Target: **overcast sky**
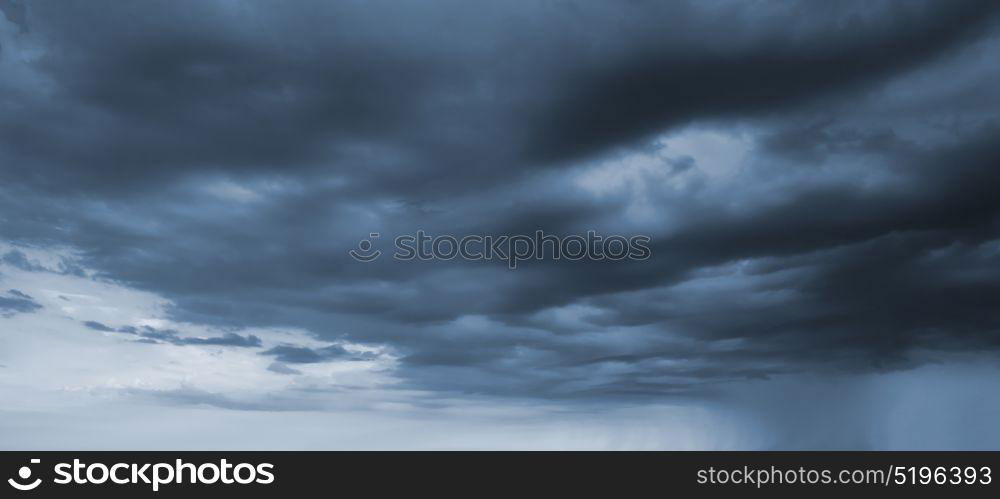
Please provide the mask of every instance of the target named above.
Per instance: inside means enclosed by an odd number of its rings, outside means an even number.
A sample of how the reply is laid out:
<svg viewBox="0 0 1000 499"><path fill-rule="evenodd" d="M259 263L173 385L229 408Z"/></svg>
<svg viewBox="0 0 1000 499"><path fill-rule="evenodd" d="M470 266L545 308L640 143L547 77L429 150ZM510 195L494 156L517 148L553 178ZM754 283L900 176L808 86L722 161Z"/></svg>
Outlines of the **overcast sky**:
<svg viewBox="0 0 1000 499"><path fill-rule="evenodd" d="M993 1L433 1L0 1L0 397L0 448L38 448L995 448L999 446L1000 254L1000 3ZM422 231L433 234L648 234L652 258L641 261L528 261L513 270L500 261L354 261L347 252L375 231L388 251L392 237Z"/></svg>

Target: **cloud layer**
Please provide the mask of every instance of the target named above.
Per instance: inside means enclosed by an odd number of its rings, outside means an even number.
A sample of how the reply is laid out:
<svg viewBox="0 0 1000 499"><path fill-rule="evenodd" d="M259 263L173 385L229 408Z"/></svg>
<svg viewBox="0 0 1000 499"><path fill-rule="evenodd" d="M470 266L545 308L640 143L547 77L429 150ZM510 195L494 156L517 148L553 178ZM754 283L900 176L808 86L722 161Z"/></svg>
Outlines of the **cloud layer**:
<svg viewBox="0 0 1000 499"><path fill-rule="evenodd" d="M366 363L391 354L397 387L445 397L495 396L542 401L670 401L719 397L725 384L796 375L860 375L912 369L969 352L995 353L1000 342L1000 122L998 3L989 1L729 2L633 2L606 4L524 0L484 6L455 1L378 4L345 2L31 2L0 2L0 238L8 242L0 263L20 275L88 279L162 296L167 325L145 324L134 317L69 315L84 330L165 347L244 349L269 377L294 378L310 365ZM374 231L390 238L422 230L431 234L644 234L652 237L651 258L644 261L528 261L511 271L503 262L352 260L347 252ZM23 285L0 296L0 315L21 320L44 309ZM248 331L303 330L313 342L273 340ZM50 248L70 248L71 256L34 257Z"/></svg>

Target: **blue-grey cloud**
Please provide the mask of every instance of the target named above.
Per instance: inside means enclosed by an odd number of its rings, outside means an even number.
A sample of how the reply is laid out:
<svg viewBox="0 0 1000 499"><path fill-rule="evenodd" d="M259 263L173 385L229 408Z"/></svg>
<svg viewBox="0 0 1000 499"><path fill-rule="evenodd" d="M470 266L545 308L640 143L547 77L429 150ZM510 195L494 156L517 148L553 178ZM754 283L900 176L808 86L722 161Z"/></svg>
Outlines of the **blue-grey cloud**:
<svg viewBox="0 0 1000 499"><path fill-rule="evenodd" d="M0 295L0 316L8 317L18 313L29 313L37 311L43 307L30 296L16 289L12 289L7 292L8 297Z"/></svg>
<svg viewBox="0 0 1000 499"><path fill-rule="evenodd" d="M10 43L0 53L15 68L0 80L0 234L21 244L73 246L80 258L50 271L106 279L168 298L172 318L232 330L245 327L297 327L332 345L318 349L286 344L262 352L282 365L357 358L336 341L386 346L399 356L398 376L419 389L548 398L675 397L708 392L718 383L791 373L903 369L934 360L913 352L994 351L1000 344L998 252L1000 93L995 89L998 3L981 1L775 2L748 7L726 2L648 2L568 4L524 0L484 6L458 2L398 2L391 6L347 3L253 4L234 9L226 2L151 2L95 7L93 2L31 2L23 14L4 13L43 56L12 57ZM652 258L643 262L529 261L514 272L495 262L354 262L346 254L367 233L532 234L536 230L565 235L591 230L652 235ZM193 339L171 330L87 325L93 329L174 344L262 346L252 334ZM685 150L684 135L727 136L752 158L735 166L718 165L727 145ZM600 194L578 187L580 173L611 164ZM18 250L0 258L20 270L43 270ZM629 157L657 158L657 167L629 177Z"/></svg>
<svg viewBox="0 0 1000 499"><path fill-rule="evenodd" d="M370 352L357 353L348 351L339 345L331 345L319 348L313 348L291 345L279 345L265 351L260 355L273 356L278 361L286 363L297 364L317 363L335 360L372 360L378 358L378 355Z"/></svg>
<svg viewBox="0 0 1000 499"><path fill-rule="evenodd" d="M234 333L227 333L222 336L218 337L199 338L193 337L180 338L176 340L177 343L191 345L212 345L242 347L260 347L262 343L259 337L251 334L244 336Z"/></svg>
<svg viewBox="0 0 1000 499"><path fill-rule="evenodd" d="M0 262L10 265L22 270L29 271L40 271L46 269L38 263L29 260L26 254L18 250L10 250L2 255L0 258Z"/></svg>
<svg viewBox="0 0 1000 499"><path fill-rule="evenodd" d="M142 337L141 342L148 343L156 343L163 342L178 345L207 345L241 347L262 347L262 340L257 336L252 334L244 336L234 333L226 333L221 336L204 338L200 337L181 337L177 331L169 329L159 329L148 326L137 327L126 326L115 329L97 321L86 321L82 323L87 327L96 331L121 333Z"/></svg>
<svg viewBox="0 0 1000 499"><path fill-rule="evenodd" d="M268 371L274 372L280 374L292 375L296 375L301 374L301 372L286 365L280 362L273 362L267 367Z"/></svg>
<svg viewBox="0 0 1000 499"><path fill-rule="evenodd" d="M116 332L116 330L99 322L95 321L86 321L82 323L88 328L97 331L106 332Z"/></svg>

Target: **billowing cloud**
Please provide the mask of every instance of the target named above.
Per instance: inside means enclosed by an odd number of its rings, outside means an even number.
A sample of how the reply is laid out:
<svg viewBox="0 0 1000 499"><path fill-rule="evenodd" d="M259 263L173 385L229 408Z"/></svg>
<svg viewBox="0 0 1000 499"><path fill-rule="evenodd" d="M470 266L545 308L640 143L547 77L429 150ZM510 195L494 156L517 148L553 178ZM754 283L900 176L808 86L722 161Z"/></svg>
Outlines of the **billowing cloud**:
<svg viewBox="0 0 1000 499"><path fill-rule="evenodd" d="M390 373L392 390L434 398L479 396L562 404L712 400L732 386L802 376L891 376L973 352L992 357L1000 344L1000 170L999 67L1000 5L990 1L708 2L575 3L522 0L485 6L456 1L371 3L160 1L138 3L0 2L0 263L9 293L0 297L5 322L55 314L99 340L181 356L234 355L282 390L250 396L217 385L159 387L164 401L251 410L297 404L322 369ZM434 235L529 235L538 230L562 236L588 232L650 236L651 258L642 261L526 260L513 271L500 261L399 261L391 258L393 237L422 231ZM384 256L370 263L354 261L347 252L374 232ZM91 286L116 290L96 307ZM329 408L328 401L309 399L306 408Z"/></svg>

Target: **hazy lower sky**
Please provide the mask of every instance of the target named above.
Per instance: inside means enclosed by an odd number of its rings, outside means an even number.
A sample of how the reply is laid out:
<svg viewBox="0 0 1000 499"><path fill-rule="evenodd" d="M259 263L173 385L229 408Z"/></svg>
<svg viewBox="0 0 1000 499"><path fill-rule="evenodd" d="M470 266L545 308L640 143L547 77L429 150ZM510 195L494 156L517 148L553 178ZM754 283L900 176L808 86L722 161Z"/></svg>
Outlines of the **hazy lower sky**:
<svg viewBox="0 0 1000 499"><path fill-rule="evenodd" d="M0 449L244 449L975 449L1000 447L1000 130L1000 3L993 1L416 1L0 1ZM512 270L502 261L355 261L347 253L374 232L387 253L395 235L530 235L539 230L552 234L648 235L649 260L529 260Z"/></svg>

